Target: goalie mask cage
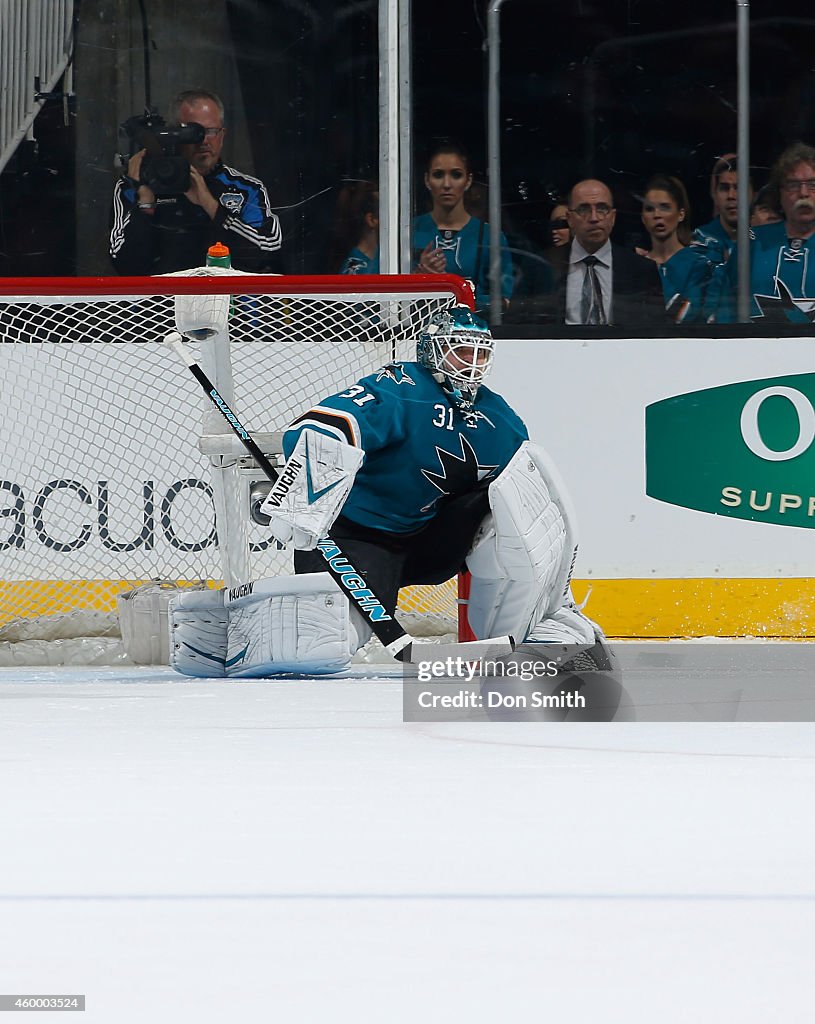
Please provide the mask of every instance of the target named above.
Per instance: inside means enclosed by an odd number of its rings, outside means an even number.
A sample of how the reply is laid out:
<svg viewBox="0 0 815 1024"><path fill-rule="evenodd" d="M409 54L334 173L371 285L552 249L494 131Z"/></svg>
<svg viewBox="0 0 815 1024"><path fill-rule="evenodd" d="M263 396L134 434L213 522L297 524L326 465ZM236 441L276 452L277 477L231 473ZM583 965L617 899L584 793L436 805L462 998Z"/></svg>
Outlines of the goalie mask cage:
<svg viewBox="0 0 815 1024"><path fill-rule="evenodd" d="M457 303L472 305L471 290L461 279L444 275L299 277L254 275L204 268L175 275L147 278L8 278L0 281L0 381L3 413L0 429L0 649L14 643L116 633L117 595L149 581L230 586L291 570L291 553L277 551L263 526L250 517L251 502L264 475L162 341L177 325L189 331L196 316L213 322L209 338L190 343L206 372L273 462L280 452L280 432L312 403L393 360L414 360L416 338L434 312ZM455 581L445 586L408 588L400 597L400 619L407 630L424 634L456 632ZM216 321L227 305L226 329ZM59 655L30 660L60 663Z"/></svg>

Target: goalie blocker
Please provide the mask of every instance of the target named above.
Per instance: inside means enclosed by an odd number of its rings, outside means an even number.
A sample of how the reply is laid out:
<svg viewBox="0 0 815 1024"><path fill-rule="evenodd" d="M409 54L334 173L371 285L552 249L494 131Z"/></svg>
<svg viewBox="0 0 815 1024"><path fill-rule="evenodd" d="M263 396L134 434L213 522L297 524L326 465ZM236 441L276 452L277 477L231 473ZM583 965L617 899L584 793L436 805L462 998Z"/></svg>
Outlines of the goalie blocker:
<svg viewBox="0 0 815 1024"><path fill-rule="evenodd" d="M278 479L261 506L261 512L270 517L270 532L281 545L292 544L297 550L310 550L316 547L319 540L327 535L350 491L357 473L364 459L364 454L360 449L335 438L312 430L305 430L301 434Z"/></svg>

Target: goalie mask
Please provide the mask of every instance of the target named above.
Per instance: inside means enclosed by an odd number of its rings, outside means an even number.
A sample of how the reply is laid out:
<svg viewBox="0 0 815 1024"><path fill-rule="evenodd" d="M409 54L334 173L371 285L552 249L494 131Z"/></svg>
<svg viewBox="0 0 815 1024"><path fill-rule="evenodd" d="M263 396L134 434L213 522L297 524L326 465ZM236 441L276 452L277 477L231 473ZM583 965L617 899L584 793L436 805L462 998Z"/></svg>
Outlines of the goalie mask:
<svg viewBox="0 0 815 1024"><path fill-rule="evenodd" d="M494 340L486 322L477 316L466 306L461 305L435 314L427 327L420 336L417 348L417 361L431 371L434 377L458 404L468 405L473 402L479 387L485 380L491 367L494 349Z"/></svg>

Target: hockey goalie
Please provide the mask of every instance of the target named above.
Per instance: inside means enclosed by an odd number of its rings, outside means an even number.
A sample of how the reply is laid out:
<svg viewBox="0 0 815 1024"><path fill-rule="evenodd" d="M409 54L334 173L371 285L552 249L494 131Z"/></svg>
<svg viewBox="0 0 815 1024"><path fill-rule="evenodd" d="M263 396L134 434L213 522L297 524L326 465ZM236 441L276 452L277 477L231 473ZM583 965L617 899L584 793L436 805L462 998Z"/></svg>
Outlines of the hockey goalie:
<svg viewBox="0 0 815 1024"><path fill-rule="evenodd" d="M494 340L486 323L462 305L435 315L418 340L416 361L393 362L306 410L283 435L286 463L262 507L274 539L294 549L295 575L261 580L236 591L192 591L173 598L170 608L170 655L172 667L186 675L246 677L296 673L320 674L341 671L370 636L370 627L327 572L318 542L329 533L359 574L359 586L371 591L392 616L401 586L443 583L466 566L472 577L468 612L471 627L479 639L508 634L523 642L568 644L591 650L603 646L603 632L574 605L569 583L577 549L573 510L560 477L544 449L529 440L525 425L504 399L485 385L494 355Z"/></svg>

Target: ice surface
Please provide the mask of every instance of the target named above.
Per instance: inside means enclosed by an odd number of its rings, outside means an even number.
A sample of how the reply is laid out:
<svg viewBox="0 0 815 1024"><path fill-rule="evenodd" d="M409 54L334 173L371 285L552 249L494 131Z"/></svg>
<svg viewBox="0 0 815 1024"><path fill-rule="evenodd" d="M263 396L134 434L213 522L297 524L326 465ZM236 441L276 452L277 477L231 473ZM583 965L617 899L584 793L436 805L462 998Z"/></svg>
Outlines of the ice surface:
<svg viewBox="0 0 815 1024"><path fill-rule="evenodd" d="M759 1022L810 1019L811 942L815 920L813 793L815 786L814 724L551 723L403 724L399 678L304 681L190 682L164 669L0 670L0 992L86 993L85 1021L102 1022L469 1022L562 1021Z"/></svg>

